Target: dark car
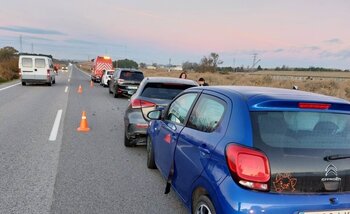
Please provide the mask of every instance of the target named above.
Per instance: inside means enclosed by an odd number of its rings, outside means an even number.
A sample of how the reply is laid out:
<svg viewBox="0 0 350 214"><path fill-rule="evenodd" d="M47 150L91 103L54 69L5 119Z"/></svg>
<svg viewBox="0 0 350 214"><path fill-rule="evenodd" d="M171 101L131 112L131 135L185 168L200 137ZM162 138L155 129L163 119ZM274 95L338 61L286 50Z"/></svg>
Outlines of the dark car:
<svg viewBox="0 0 350 214"><path fill-rule="evenodd" d="M131 97L137 90L141 82L144 78L144 76L142 72L138 70L132 69L123 69L117 68L109 82L109 93L114 94L112 95L116 98L121 96L122 95Z"/></svg>
<svg viewBox="0 0 350 214"><path fill-rule="evenodd" d="M319 214L350 213L350 102L337 98L302 91L259 87L217 86L213 87L198 87L187 89L176 97L168 106L166 110L153 110L147 116L155 120L149 122L147 145L147 164L149 168L158 168L162 175L167 179L166 192L172 187L192 213L279 214Z"/></svg>
<svg viewBox="0 0 350 214"><path fill-rule="evenodd" d="M171 100L184 90L191 87L198 86L198 85L195 81L176 78L160 77L146 77L141 83L138 90L131 98L130 103L126 110L124 118L125 132L125 138L124 142L125 146L133 146L137 144L145 143L146 138L146 133L148 126L148 122L147 115L150 111L155 109L157 107L166 107Z"/></svg>

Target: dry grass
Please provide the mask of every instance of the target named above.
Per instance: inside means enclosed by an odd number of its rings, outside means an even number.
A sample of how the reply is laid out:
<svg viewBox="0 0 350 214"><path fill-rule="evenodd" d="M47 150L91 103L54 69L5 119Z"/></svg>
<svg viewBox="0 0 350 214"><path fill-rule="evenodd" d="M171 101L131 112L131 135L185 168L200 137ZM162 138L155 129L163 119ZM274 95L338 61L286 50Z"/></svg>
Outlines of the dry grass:
<svg viewBox="0 0 350 214"><path fill-rule="evenodd" d="M188 72L188 78L196 81L201 77L203 77L209 85L233 85L256 86L283 88L291 89L294 85L298 86L300 90L323 94L350 100L350 72L307 72L285 71L259 71L261 72L247 73L229 73L225 74L205 72L206 73ZM140 69L144 72L145 76L155 76L174 77L178 78L181 72L179 71L173 71L169 72L165 69L150 70L146 69ZM89 72L92 64L91 62L85 62L78 65L83 69Z"/></svg>
<svg viewBox="0 0 350 214"><path fill-rule="evenodd" d="M78 64L78 68L79 67L83 70L90 73L91 72L91 68L93 64L93 63L89 61L90 62L83 62Z"/></svg>
<svg viewBox="0 0 350 214"><path fill-rule="evenodd" d="M18 61L18 59L12 59L0 63L0 82L3 82L19 78Z"/></svg>
<svg viewBox="0 0 350 214"><path fill-rule="evenodd" d="M309 79L299 80L291 78L292 79L286 80L287 79L282 80L274 79L271 73L256 75L249 73L231 73L227 74L211 73L208 72L204 73L188 72L188 79L197 80L202 77L211 85L235 85L258 86L284 88L291 89L295 85L299 86L299 90L308 91L327 95L334 96L345 99L350 99L350 80L338 81L330 79L314 80ZM179 77L181 72L168 72L165 70L143 70L146 76L158 76ZM305 75L310 76L316 76L323 75L328 77L341 78L346 76L347 74L350 78L350 74L343 72L336 72L332 73L328 72L301 72ZM277 74L284 73L285 72L280 72Z"/></svg>

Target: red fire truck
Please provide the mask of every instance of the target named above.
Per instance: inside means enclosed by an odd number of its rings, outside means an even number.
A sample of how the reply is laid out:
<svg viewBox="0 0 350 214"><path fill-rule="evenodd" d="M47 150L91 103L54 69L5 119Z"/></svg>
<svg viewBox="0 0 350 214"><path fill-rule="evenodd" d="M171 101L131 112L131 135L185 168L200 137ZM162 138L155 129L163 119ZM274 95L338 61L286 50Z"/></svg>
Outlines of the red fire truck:
<svg viewBox="0 0 350 214"><path fill-rule="evenodd" d="M113 69L113 65L112 60L110 57L106 56L97 56L93 64L91 76L91 80L94 82L100 82L103 74L104 69L105 70L111 70Z"/></svg>

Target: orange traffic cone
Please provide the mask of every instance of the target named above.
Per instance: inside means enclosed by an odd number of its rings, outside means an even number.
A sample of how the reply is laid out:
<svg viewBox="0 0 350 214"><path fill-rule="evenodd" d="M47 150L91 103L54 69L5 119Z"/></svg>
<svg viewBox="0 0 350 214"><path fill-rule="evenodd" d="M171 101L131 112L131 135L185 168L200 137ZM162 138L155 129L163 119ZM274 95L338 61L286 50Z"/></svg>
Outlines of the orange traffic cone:
<svg viewBox="0 0 350 214"><path fill-rule="evenodd" d="M90 127L89 129L87 120L86 113L84 110L82 113L81 123L80 121L80 127L77 128L77 131L82 132L88 132L90 131Z"/></svg>
<svg viewBox="0 0 350 214"><path fill-rule="evenodd" d="M82 86L80 84L77 91L80 95L83 91Z"/></svg>
<svg viewBox="0 0 350 214"><path fill-rule="evenodd" d="M92 89L94 85L92 80L91 79L90 86Z"/></svg>

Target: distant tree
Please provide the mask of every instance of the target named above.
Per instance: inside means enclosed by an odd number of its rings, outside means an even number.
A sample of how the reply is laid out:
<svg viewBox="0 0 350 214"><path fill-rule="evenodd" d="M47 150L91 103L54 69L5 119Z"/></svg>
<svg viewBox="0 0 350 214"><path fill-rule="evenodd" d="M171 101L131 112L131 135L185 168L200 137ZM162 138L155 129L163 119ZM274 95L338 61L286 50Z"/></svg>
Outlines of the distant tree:
<svg viewBox="0 0 350 214"><path fill-rule="evenodd" d="M126 59L122 59L124 60L117 60L116 63L115 67L122 68L133 68L137 69L138 67L138 66L137 62L136 62L132 60Z"/></svg>
<svg viewBox="0 0 350 214"><path fill-rule="evenodd" d="M158 66L158 64L156 63L152 63L152 67L153 66L157 68Z"/></svg>
<svg viewBox="0 0 350 214"><path fill-rule="evenodd" d="M146 63L141 63L140 62L139 67L144 69L145 68L147 67Z"/></svg>
<svg viewBox="0 0 350 214"><path fill-rule="evenodd" d="M0 49L0 62L6 61L12 59L18 55L18 51L14 48L9 46L7 46Z"/></svg>
<svg viewBox="0 0 350 214"><path fill-rule="evenodd" d="M257 68L257 70L261 71L262 70L263 70L261 66L259 65Z"/></svg>
<svg viewBox="0 0 350 214"><path fill-rule="evenodd" d="M182 65L183 70L189 70L189 71L193 70L197 70L199 66L198 63L186 61L186 63L185 61Z"/></svg>
<svg viewBox="0 0 350 214"><path fill-rule="evenodd" d="M219 54L213 52L208 56L204 56L201 60L200 64L197 71L203 72L207 71L214 72L218 69L217 68L218 65L223 63L223 61L219 60Z"/></svg>

